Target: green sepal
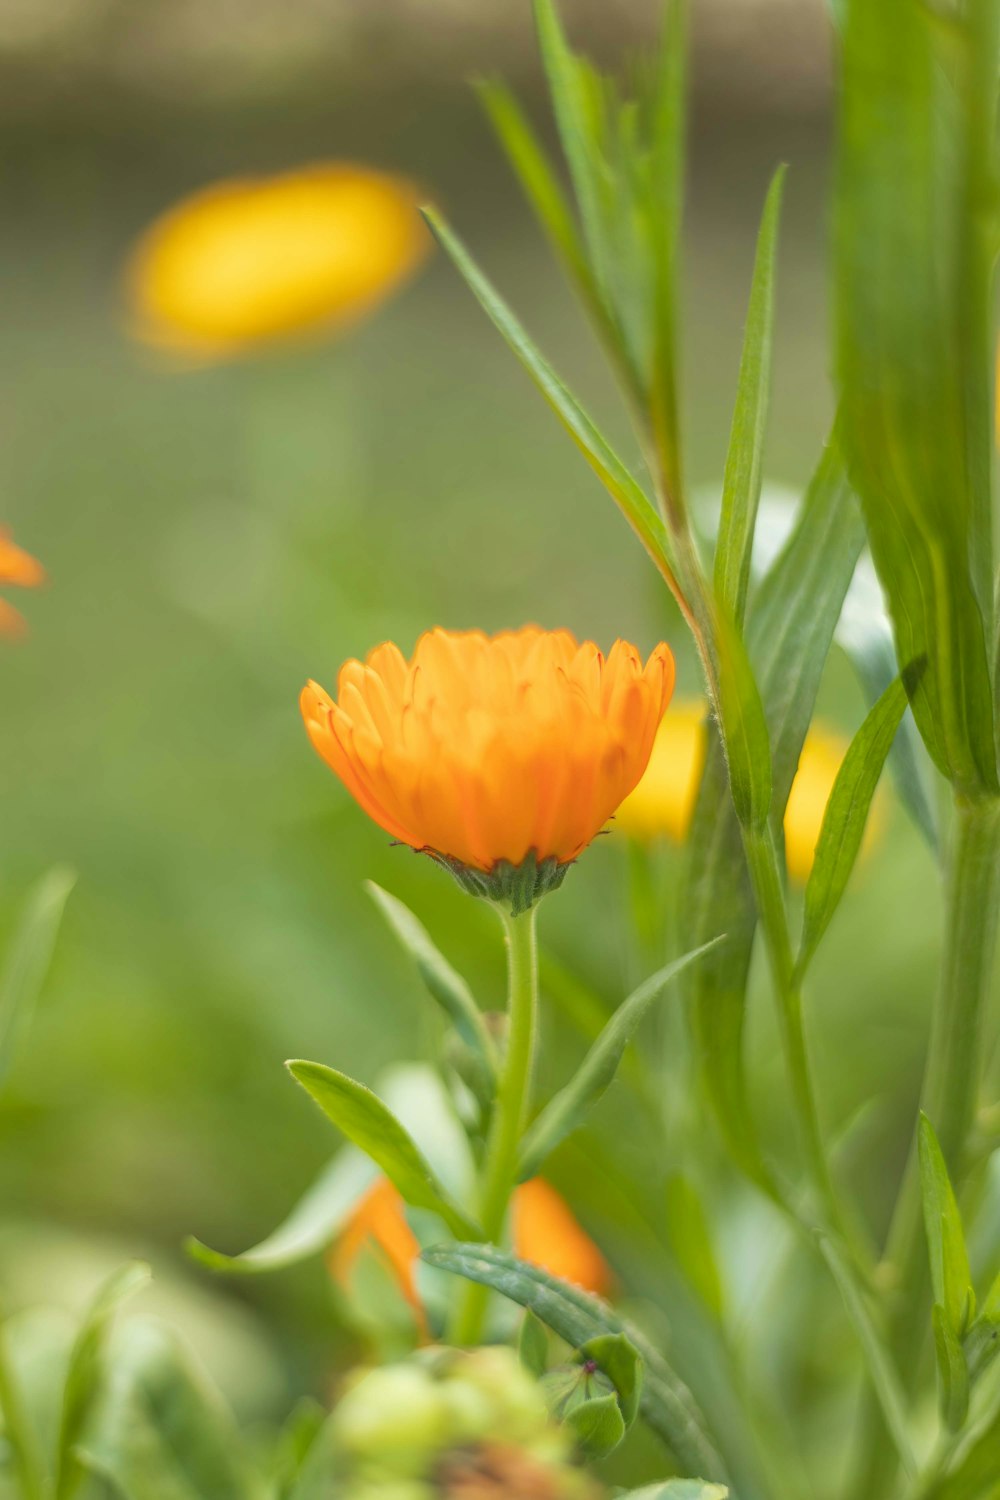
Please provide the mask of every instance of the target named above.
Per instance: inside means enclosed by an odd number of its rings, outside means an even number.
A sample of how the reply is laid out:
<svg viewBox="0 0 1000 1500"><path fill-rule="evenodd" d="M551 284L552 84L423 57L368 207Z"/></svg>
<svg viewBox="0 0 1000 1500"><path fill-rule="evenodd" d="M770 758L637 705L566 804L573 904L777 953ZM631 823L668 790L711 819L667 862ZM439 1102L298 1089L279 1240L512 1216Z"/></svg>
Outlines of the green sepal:
<svg viewBox="0 0 1000 1500"><path fill-rule="evenodd" d="M642 1390L643 1366L641 1356L625 1333L601 1334L587 1341L576 1353L577 1362L584 1365L593 1364L610 1382L617 1394L625 1429L629 1430L638 1415Z"/></svg>
<svg viewBox="0 0 1000 1500"><path fill-rule="evenodd" d="M573 1432L578 1446L588 1459L595 1460L606 1457L618 1447L625 1435L626 1428L616 1394L611 1393L584 1400L567 1413L565 1423Z"/></svg>
<svg viewBox="0 0 1000 1500"><path fill-rule="evenodd" d="M573 861L559 862L555 856L548 856L540 861L534 848L518 866L507 860L497 861L489 871L482 871L429 848L423 851L449 871L463 890L470 894L507 909L514 917L524 914L544 896L560 887Z"/></svg>

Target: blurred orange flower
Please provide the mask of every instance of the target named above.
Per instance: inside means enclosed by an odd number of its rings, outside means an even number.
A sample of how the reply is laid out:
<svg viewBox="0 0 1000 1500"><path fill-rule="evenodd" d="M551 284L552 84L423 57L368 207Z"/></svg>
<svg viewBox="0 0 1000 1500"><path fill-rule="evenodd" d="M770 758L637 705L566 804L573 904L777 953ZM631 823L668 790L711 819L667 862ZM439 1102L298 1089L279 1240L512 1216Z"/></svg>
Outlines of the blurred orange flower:
<svg viewBox="0 0 1000 1500"><path fill-rule="evenodd" d="M593 642L578 643L570 632L526 628L489 637L479 632L452 633L436 628L421 637L409 663L391 642L375 648L363 663L351 659L340 669L337 702L313 682L304 689L300 705L313 744L361 806L392 837L473 872L490 872L500 864L518 867L533 854L538 865L566 866L591 842L642 775L674 683L674 659L665 644L656 647L645 666L637 648L618 640L606 658Z"/></svg>
<svg viewBox="0 0 1000 1500"><path fill-rule="evenodd" d="M46 580L44 570L37 560L14 543L7 528L0 528L0 585L10 585L29 588L38 586ZM17 610L4 600L0 598L0 636L14 638L24 634L26 627L23 618Z"/></svg>
<svg viewBox="0 0 1000 1500"><path fill-rule="evenodd" d="M545 1181L536 1177L516 1188L512 1206L513 1247L518 1256L589 1291L605 1296L612 1287L612 1273L602 1254L587 1235L561 1196ZM347 1291L355 1266L366 1247L373 1246L385 1261L422 1326L424 1316L412 1268L421 1248L406 1219L403 1200L393 1185L383 1177L361 1199L331 1253L329 1265L335 1281Z"/></svg>
<svg viewBox="0 0 1000 1500"><path fill-rule="evenodd" d="M676 704L660 726L644 777L618 810L615 827L639 841L648 841L663 835L679 843L687 838L699 788L707 747L705 703L696 701ZM826 807L849 742L827 726L814 724L807 734L789 796L784 819L786 862L790 880L803 886L808 879ZM878 829L878 802L869 823L868 844Z"/></svg>
<svg viewBox="0 0 1000 1500"><path fill-rule="evenodd" d="M226 358L280 338L343 327L370 312L415 272L430 250L432 240L418 213L419 194L413 183L351 163L327 161L269 177L232 179L209 185L166 211L140 238L127 266L127 291L134 333L146 342L203 360Z"/></svg>

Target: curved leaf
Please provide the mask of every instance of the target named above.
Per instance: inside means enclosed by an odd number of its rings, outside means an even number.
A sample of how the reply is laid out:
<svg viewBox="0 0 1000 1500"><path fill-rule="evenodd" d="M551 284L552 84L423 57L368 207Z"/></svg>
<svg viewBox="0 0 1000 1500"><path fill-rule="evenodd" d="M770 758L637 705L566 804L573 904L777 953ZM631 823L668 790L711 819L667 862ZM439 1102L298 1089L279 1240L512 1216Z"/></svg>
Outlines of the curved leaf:
<svg viewBox="0 0 1000 1500"><path fill-rule="evenodd" d="M425 1262L489 1287L530 1310L575 1349L598 1335L624 1333L642 1357L645 1369L640 1409L645 1420L669 1447L682 1466L723 1482L727 1480L725 1464L707 1429L704 1418L687 1386L648 1341L604 1302L493 1246L472 1244L441 1245L422 1252Z"/></svg>
<svg viewBox="0 0 1000 1500"><path fill-rule="evenodd" d="M523 1142L519 1174L522 1181L536 1174L545 1158L573 1131L578 1128L613 1080L626 1048L650 1006L679 974L723 940L718 937L663 968L649 978L614 1012L571 1081L551 1099L527 1131Z"/></svg>
<svg viewBox="0 0 1000 1500"><path fill-rule="evenodd" d="M48 971L56 938L66 901L76 881L75 872L57 866L41 878L31 892L8 953L0 984L0 1085L4 1081L16 1055L18 1045L30 1021L32 1011Z"/></svg>
<svg viewBox="0 0 1000 1500"><path fill-rule="evenodd" d="M407 1203L436 1212L458 1238L481 1235L480 1227L450 1199L412 1138L388 1107L368 1088L347 1076L321 1064L294 1059L286 1064L293 1077L306 1091L330 1121L371 1158L394 1184Z"/></svg>

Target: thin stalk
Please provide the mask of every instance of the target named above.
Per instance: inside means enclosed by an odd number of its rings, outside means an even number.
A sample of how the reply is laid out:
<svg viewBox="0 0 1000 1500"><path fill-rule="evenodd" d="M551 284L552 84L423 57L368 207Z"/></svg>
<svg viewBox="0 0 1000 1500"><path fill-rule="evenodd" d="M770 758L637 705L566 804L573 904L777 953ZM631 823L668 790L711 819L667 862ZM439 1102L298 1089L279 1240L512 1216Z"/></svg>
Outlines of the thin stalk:
<svg viewBox="0 0 1000 1500"><path fill-rule="evenodd" d="M1000 896L1000 800L973 801L956 797L951 850L945 876L945 928L941 970L933 1016L920 1106L935 1126L956 1190L960 1190L969 1165L966 1148L974 1126L982 1068L983 1022L993 964ZM919 1354L930 1327L927 1291L928 1270L924 1244L916 1144L914 1139L887 1240L886 1260L893 1297L892 1343L905 1382L912 1390L919 1370ZM864 1473L882 1478L887 1460L879 1426L869 1418L870 1450L864 1457Z"/></svg>
<svg viewBox="0 0 1000 1500"><path fill-rule="evenodd" d="M832 1175L821 1126L805 1040L801 986L797 978L787 919L787 912L777 853L770 828L761 832L745 831L744 846L775 987L784 1053L810 1179L828 1224L849 1247L862 1270L866 1259L842 1208Z"/></svg>
<svg viewBox="0 0 1000 1500"><path fill-rule="evenodd" d="M526 1127L535 1051L538 1001L538 967L534 908L515 918L498 907L505 931L508 961L508 1039L502 1070L499 1078L491 1128L480 1187L479 1214L486 1242L501 1245L509 1203L517 1181L521 1141ZM482 1337L489 1294L487 1287L467 1282L458 1302L451 1341L464 1346L477 1344Z"/></svg>

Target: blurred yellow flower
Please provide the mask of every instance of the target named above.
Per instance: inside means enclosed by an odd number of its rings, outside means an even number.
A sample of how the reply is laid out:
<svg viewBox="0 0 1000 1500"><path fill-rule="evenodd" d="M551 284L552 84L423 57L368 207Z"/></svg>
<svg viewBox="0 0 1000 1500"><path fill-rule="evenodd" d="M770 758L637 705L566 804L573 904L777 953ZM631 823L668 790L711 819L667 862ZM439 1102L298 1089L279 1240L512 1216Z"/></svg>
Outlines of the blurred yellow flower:
<svg viewBox="0 0 1000 1500"><path fill-rule="evenodd" d="M369 816L394 838L467 870L489 874L499 865L521 866L533 852L538 864L567 865L590 843L641 777L674 685L674 660L666 645L657 646L645 664L634 646L618 640L606 657L591 641L581 644L567 631L547 632L533 626L488 637L480 632L430 631L421 637L409 663L392 642L378 646L363 663L351 659L340 669L337 702L314 682L304 688L300 704L312 744Z"/></svg>
<svg viewBox="0 0 1000 1500"><path fill-rule="evenodd" d="M676 702L660 726L646 772L633 793L620 806L614 826L638 841L649 841L661 835L683 843L692 819L706 753L706 704L696 701ZM825 726L815 724L807 734L787 804L784 823L787 870L792 881L803 886L809 876L826 806L849 742ZM868 839L877 825L877 802L870 818Z"/></svg>
<svg viewBox="0 0 1000 1500"><path fill-rule="evenodd" d="M591 1292L604 1295L610 1291L613 1277L607 1262L557 1191L542 1179L534 1178L517 1187L512 1202L512 1225L514 1249L520 1257ZM385 1178L378 1180L358 1204L331 1253L329 1264L333 1279L347 1292L358 1259L369 1245L382 1256L423 1329L424 1316L412 1268L421 1248L406 1218L403 1200L394 1186Z"/></svg>
<svg viewBox="0 0 1000 1500"><path fill-rule="evenodd" d="M0 527L0 585L9 585L29 588L38 586L45 581L45 572L36 559L15 544L7 530ZM14 638L24 634L26 627L24 620L18 611L5 600L0 599L0 636Z"/></svg>
<svg viewBox="0 0 1000 1500"><path fill-rule="evenodd" d="M419 194L412 183L362 166L332 162L315 164L271 177L231 179L210 185L167 210L139 239L127 266L127 292L134 334L148 343L200 360L222 359L283 338L342 328L373 310L416 271L433 242L418 213Z"/></svg>

